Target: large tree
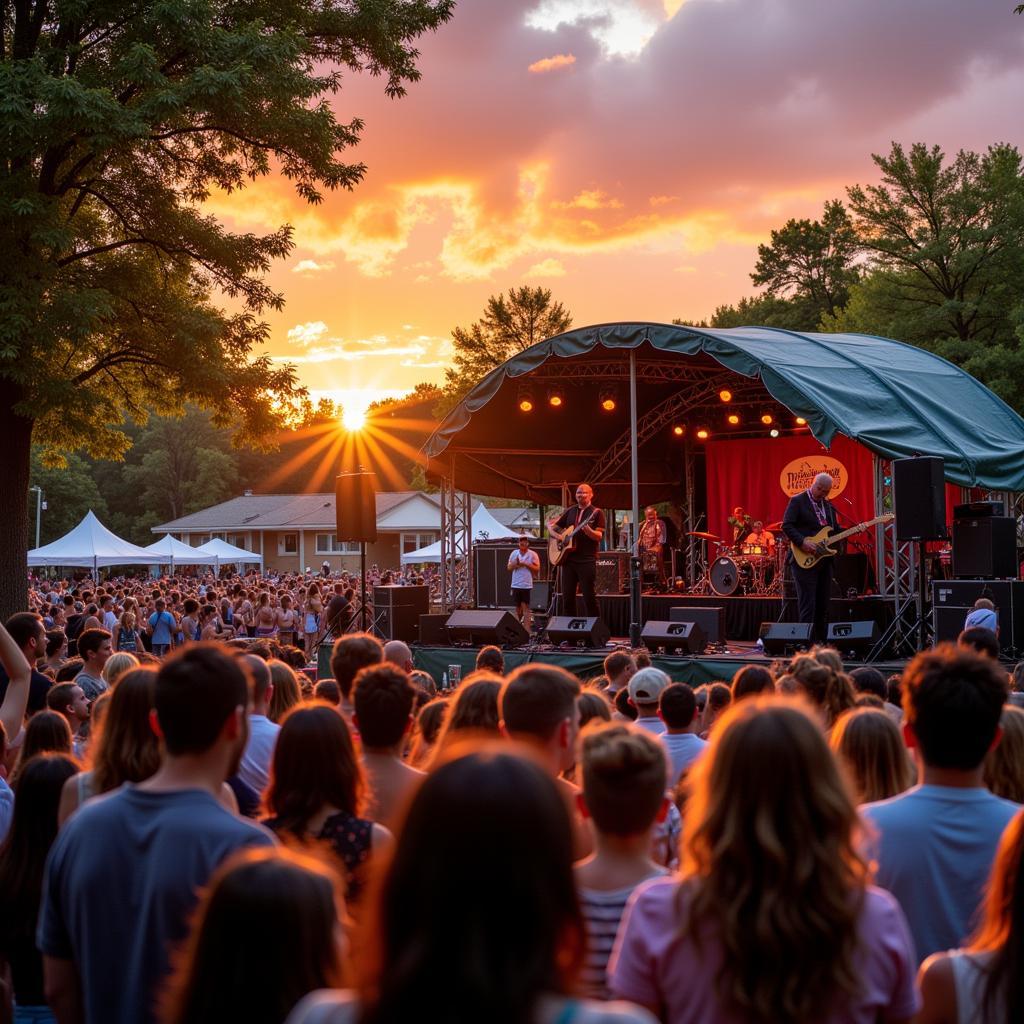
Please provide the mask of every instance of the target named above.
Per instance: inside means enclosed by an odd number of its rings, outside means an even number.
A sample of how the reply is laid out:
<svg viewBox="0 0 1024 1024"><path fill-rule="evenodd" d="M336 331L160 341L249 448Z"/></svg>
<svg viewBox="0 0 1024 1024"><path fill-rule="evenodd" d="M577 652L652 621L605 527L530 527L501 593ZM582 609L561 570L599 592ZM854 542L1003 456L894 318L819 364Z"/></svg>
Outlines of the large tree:
<svg viewBox="0 0 1024 1024"><path fill-rule="evenodd" d="M519 352L540 341L568 330L572 323L571 315L560 302L553 302L550 288L524 286L509 289L507 299L504 293L489 298L483 316L468 328L456 327L452 333L454 353L452 364L446 371L445 395L438 407L440 413L451 408L480 380L489 372Z"/></svg>
<svg viewBox="0 0 1024 1024"><path fill-rule="evenodd" d="M751 278L755 285L765 286L768 296L793 300L793 305L801 310L811 329L815 329L823 315L833 315L846 304L850 286L859 278L855 261L858 250L858 241L855 229L843 204L837 200L826 202L821 220L791 219L781 228L771 232L770 243L758 245L758 260Z"/></svg>
<svg viewBox="0 0 1024 1024"><path fill-rule="evenodd" d="M80 447L97 456L120 457L128 443L124 418L145 419L147 409L176 414L188 400L212 410L215 424L236 424L249 442L266 437L279 425L281 404L297 392L294 372L253 353L268 338L261 314L283 302L262 280L272 261L286 255L293 244L288 226L264 236L232 233L202 209L212 189L234 190L275 169L309 202L318 202L324 190L355 186L366 168L340 157L358 141L362 121L339 122L327 99L339 90L344 69L381 75L392 97L417 78L415 38L451 17L451 0L0 0L0 93L4 105L0 168L0 428L5 444L6 485L0 493L0 616L23 606L26 541L25 500L33 438L51 460Z"/></svg>

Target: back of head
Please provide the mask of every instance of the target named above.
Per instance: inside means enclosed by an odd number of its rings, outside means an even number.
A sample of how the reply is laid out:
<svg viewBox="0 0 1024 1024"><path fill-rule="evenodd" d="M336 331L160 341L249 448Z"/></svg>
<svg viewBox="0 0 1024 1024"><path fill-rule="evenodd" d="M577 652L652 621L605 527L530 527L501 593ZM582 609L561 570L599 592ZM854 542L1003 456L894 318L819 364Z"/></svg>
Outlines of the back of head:
<svg viewBox="0 0 1024 1024"><path fill-rule="evenodd" d="M301 689L296 673L287 663L279 659L271 659L268 663L273 689L268 715L273 722L280 723L287 711L301 701Z"/></svg>
<svg viewBox="0 0 1024 1024"><path fill-rule="evenodd" d="M499 647L492 645L486 645L478 652L475 663L475 669L491 672L499 676L503 675L505 670L503 654Z"/></svg>
<svg viewBox="0 0 1024 1024"><path fill-rule="evenodd" d="M45 752L53 752L70 755L72 751L73 738L67 718L62 714L48 709L34 714L26 725L24 739L20 750L18 772L34 755Z"/></svg>
<svg viewBox="0 0 1024 1024"><path fill-rule="evenodd" d="M119 651L111 655L107 660L102 671L102 678L107 682L108 686L115 687L123 675L139 665L138 659L131 652Z"/></svg>
<svg viewBox="0 0 1024 1024"><path fill-rule="evenodd" d="M717 981L732 997L737 1018L809 1023L826 1015L823 1008L858 990L861 983L852 963L857 943L857 917L870 870L858 851L857 810L817 722L792 699L768 696L744 700L729 708L715 728L709 749L691 771L692 793L685 816L681 871L692 880L690 906L683 927L692 932L711 921L723 941L725 956ZM763 942L763 934L772 934L772 943Z"/></svg>
<svg viewBox="0 0 1024 1024"><path fill-rule="evenodd" d="M70 681L74 679L82 669L84 664L81 658L75 658L70 659L60 666L55 675L55 682L60 683Z"/></svg>
<svg viewBox="0 0 1024 1024"><path fill-rule="evenodd" d="M835 647L818 645L813 648L810 653L818 662L831 668L834 672L839 673L844 672L844 667L840 653Z"/></svg>
<svg viewBox="0 0 1024 1024"><path fill-rule="evenodd" d="M884 702L887 698L887 688L884 676L879 670L871 666L861 666L852 670L850 674L855 690L860 694L868 693L876 695Z"/></svg>
<svg viewBox="0 0 1024 1024"><path fill-rule="evenodd" d="M959 635L957 641L958 645L988 656L993 659L998 659L1000 652L999 639L992 630L979 626L975 626L964 630Z"/></svg>
<svg viewBox="0 0 1024 1024"><path fill-rule="evenodd" d="M773 675L767 668L757 665L746 665L737 671L733 677L731 687L731 696L733 701L764 693L774 693L775 687L775 681Z"/></svg>
<svg viewBox="0 0 1024 1024"><path fill-rule="evenodd" d="M628 689L625 686L615 693L614 702L615 710L619 714L634 722L638 716L637 708L630 702Z"/></svg>
<svg viewBox="0 0 1024 1024"><path fill-rule="evenodd" d="M414 688L403 671L388 663L370 665L362 669L356 677L353 693L353 704L361 738L366 748L389 748L398 744L409 726L414 700Z"/></svg>
<svg viewBox="0 0 1024 1024"><path fill-rule="evenodd" d="M154 774L160 763L159 742L151 727L150 713L154 706L157 672L148 668L138 668L124 674L110 696L109 703L97 735L93 741L92 766L95 793L107 792L127 782L138 783Z"/></svg>
<svg viewBox="0 0 1024 1024"><path fill-rule="evenodd" d="M336 708L322 703L294 706L284 719L275 744L270 782L266 798L269 811L277 818L280 828L302 836L311 817L328 804L357 817L362 808L365 786L361 765L356 755L349 728Z"/></svg>
<svg viewBox="0 0 1024 1024"><path fill-rule="evenodd" d="M610 703L602 691L584 687L577 702L580 714L580 728L593 721L610 721L612 708Z"/></svg>
<svg viewBox="0 0 1024 1024"><path fill-rule="evenodd" d="M830 736L830 745L851 772L858 803L868 803L893 797L909 788L913 780L912 765L899 728L885 711L869 707L858 707L844 713L838 718Z"/></svg>
<svg viewBox="0 0 1024 1024"><path fill-rule="evenodd" d="M682 683L677 683L669 686L662 692L659 704L659 711L662 719L667 727L671 729L685 729L691 726L696 716L697 710L696 697L691 687Z"/></svg>
<svg viewBox="0 0 1024 1024"><path fill-rule="evenodd" d="M366 633L344 635L335 642L331 657L331 670L345 700L350 698L355 677L362 668L380 663L383 659L383 648L378 638Z"/></svg>
<svg viewBox="0 0 1024 1024"><path fill-rule="evenodd" d="M400 640L393 639L386 642L383 646L383 660L391 663L402 669L403 671L407 671L412 662L412 655L410 649L407 644Z"/></svg>
<svg viewBox="0 0 1024 1024"><path fill-rule="evenodd" d="M200 1020L284 1020L301 997L316 989L339 986L342 979L338 943L340 900L336 877L322 862L307 854L278 847L243 850L230 858L214 874L198 908L195 924L170 982L161 1015L168 1024L185 1024ZM274 949L273 970L252 972L253 965L262 961L269 949Z"/></svg>
<svg viewBox="0 0 1024 1024"><path fill-rule="evenodd" d="M508 676L499 696L499 714L508 732L515 736L532 737L543 742L548 742L562 721L573 718L577 699L581 691L579 681L567 671L557 666L537 663L531 663L519 667Z"/></svg>
<svg viewBox="0 0 1024 1024"><path fill-rule="evenodd" d="M662 693L670 684L670 679L666 673L655 667L650 666L640 669L632 675L627 685L630 698L633 703L646 711L652 710L659 702Z"/></svg>
<svg viewBox="0 0 1024 1024"><path fill-rule="evenodd" d="M249 677L251 686L251 697L254 705L261 705L265 702L272 683L272 677L269 665L269 658L264 658L251 652L240 655L240 659Z"/></svg>
<svg viewBox="0 0 1024 1024"><path fill-rule="evenodd" d="M176 650L162 664L156 678L154 705L167 751L172 755L205 753L213 747L227 720L238 709L246 710L249 702L249 682L239 658L226 653L216 643L195 643Z"/></svg>
<svg viewBox="0 0 1024 1024"><path fill-rule="evenodd" d="M1024 710L1007 704L1002 711L1000 722L1002 733L999 744L985 757L984 781L989 790L999 796L1017 803L1024 803Z"/></svg>
<svg viewBox="0 0 1024 1024"><path fill-rule="evenodd" d="M603 663L603 670L605 675L609 681L617 679L621 674L634 664L632 656L629 652L617 650L606 656Z"/></svg>
<svg viewBox="0 0 1024 1024"><path fill-rule="evenodd" d="M381 893L377 934L379 965L365 990L365 1020L375 1022L410 1020L422 1015L424 990L433 993L432 1015L438 1019L487 1021L506 1024L531 1018L540 994L564 992L583 955L583 930L572 876L573 840L566 805L554 782L539 764L506 743L494 743L466 752L456 747L424 780L410 806ZM483 894L493 892L497 880L500 885L500 914Z"/></svg>
<svg viewBox="0 0 1024 1024"><path fill-rule="evenodd" d="M994 740L1008 692L1006 674L996 662L967 648L943 644L930 651L918 654L903 673L903 703L906 724L911 727L923 761L933 767L967 771L975 770L983 761Z"/></svg>
<svg viewBox="0 0 1024 1024"><path fill-rule="evenodd" d="M654 737L635 726L617 723L592 726L581 735L578 761L582 764L583 792L589 814L599 832L620 836L633 836L645 833L652 825L665 800L667 765L663 746Z"/></svg>
<svg viewBox="0 0 1024 1024"><path fill-rule="evenodd" d="M318 680L314 688L314 698L336 706L340 705L341 697L341 693L337 683L334 679L326 679Z"/></svg>
<svg viewBox="0 0 1024 1024"><path fill-rule="evenodd" d="M850 678L841 671L836 671L829 659L821 660L810 655L800 655L793 659L790 668L790 672L810 702L822 713L826 727L831 727L840 714L854 706L856 698Z"/></svg>
<svg viewBox="0 0 1024 1024"><path fill-rule="evenodd" d="M449 706L446 725L446 736L450 738L452 733L462 731L485 732L497 735L499 724L498 701L503 682L498 676L482 673L469 680L459 688Z"/></svg>

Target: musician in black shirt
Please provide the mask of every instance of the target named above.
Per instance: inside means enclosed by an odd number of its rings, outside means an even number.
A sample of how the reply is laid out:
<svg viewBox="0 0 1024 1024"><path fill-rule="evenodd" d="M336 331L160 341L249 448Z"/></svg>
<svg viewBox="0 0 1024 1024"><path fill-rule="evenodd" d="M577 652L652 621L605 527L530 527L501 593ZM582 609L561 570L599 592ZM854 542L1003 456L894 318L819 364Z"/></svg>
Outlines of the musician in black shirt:
<svg viewBox="0 0 1024 1024"><path fill-rule="evenodd" d="M564 555L560 565L562 571L561 588L564 614L574 617L577 613L576 598L577 586L581 590L585 616L597 616L599 612L595 589L596 565L596 554L606 526L605 516L602 510L593 506L593 489L583 482L576 490L577 504L566 510L559 518L548 523L549 531L557 537L583 524L574 539L573 547Z"/></svg>

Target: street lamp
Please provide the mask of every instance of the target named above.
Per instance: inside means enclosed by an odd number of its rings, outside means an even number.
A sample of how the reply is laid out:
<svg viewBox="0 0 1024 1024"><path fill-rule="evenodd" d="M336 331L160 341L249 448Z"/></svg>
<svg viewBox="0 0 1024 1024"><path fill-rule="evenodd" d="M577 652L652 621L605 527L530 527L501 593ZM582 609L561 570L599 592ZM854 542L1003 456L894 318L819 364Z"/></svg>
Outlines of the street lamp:
<svg viewBox="0 0 1024 1024"><path fill-rule="evenodd" d="M37 496L35 535L35 546L37 549L40 545L40 530L41 510L46 507L42 499L43 492L40 486L32 486L28 490L36 492Z"/></svg>

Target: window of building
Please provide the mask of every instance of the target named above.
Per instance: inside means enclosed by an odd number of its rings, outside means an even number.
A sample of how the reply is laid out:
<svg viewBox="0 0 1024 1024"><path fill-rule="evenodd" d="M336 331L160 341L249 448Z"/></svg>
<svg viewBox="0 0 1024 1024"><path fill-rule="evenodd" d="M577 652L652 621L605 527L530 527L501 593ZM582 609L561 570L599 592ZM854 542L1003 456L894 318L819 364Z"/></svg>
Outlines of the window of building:
<svg viewBox="0 0 1024 1024"><path fill-rule="evenodd" d="M427 533L401 533L401 550L403 554L414 551L432 544L438 540L438 534L434 532Z"/></svg>
<svg viewBox="0 0 1024 1024"><path fill-rule="evenodd" d="M360 549L359 542L351 541L338 541L336 535L332 533L316 533L315 549L317 554L344 554L359 553Z"/></svg>
<svg viewBox="0 0 1024 1024"><path fill-rule="evenodd" d="M248 533L230 533L225 536L226 543L244 549L248 549L249 537Z"/></svg>
<svg viewBox="0 0 1024 1024"><path fill-rule="evenodd" d="M298 554L298 533L285 533L278 536L278 554L283 555Z"/></svg>

